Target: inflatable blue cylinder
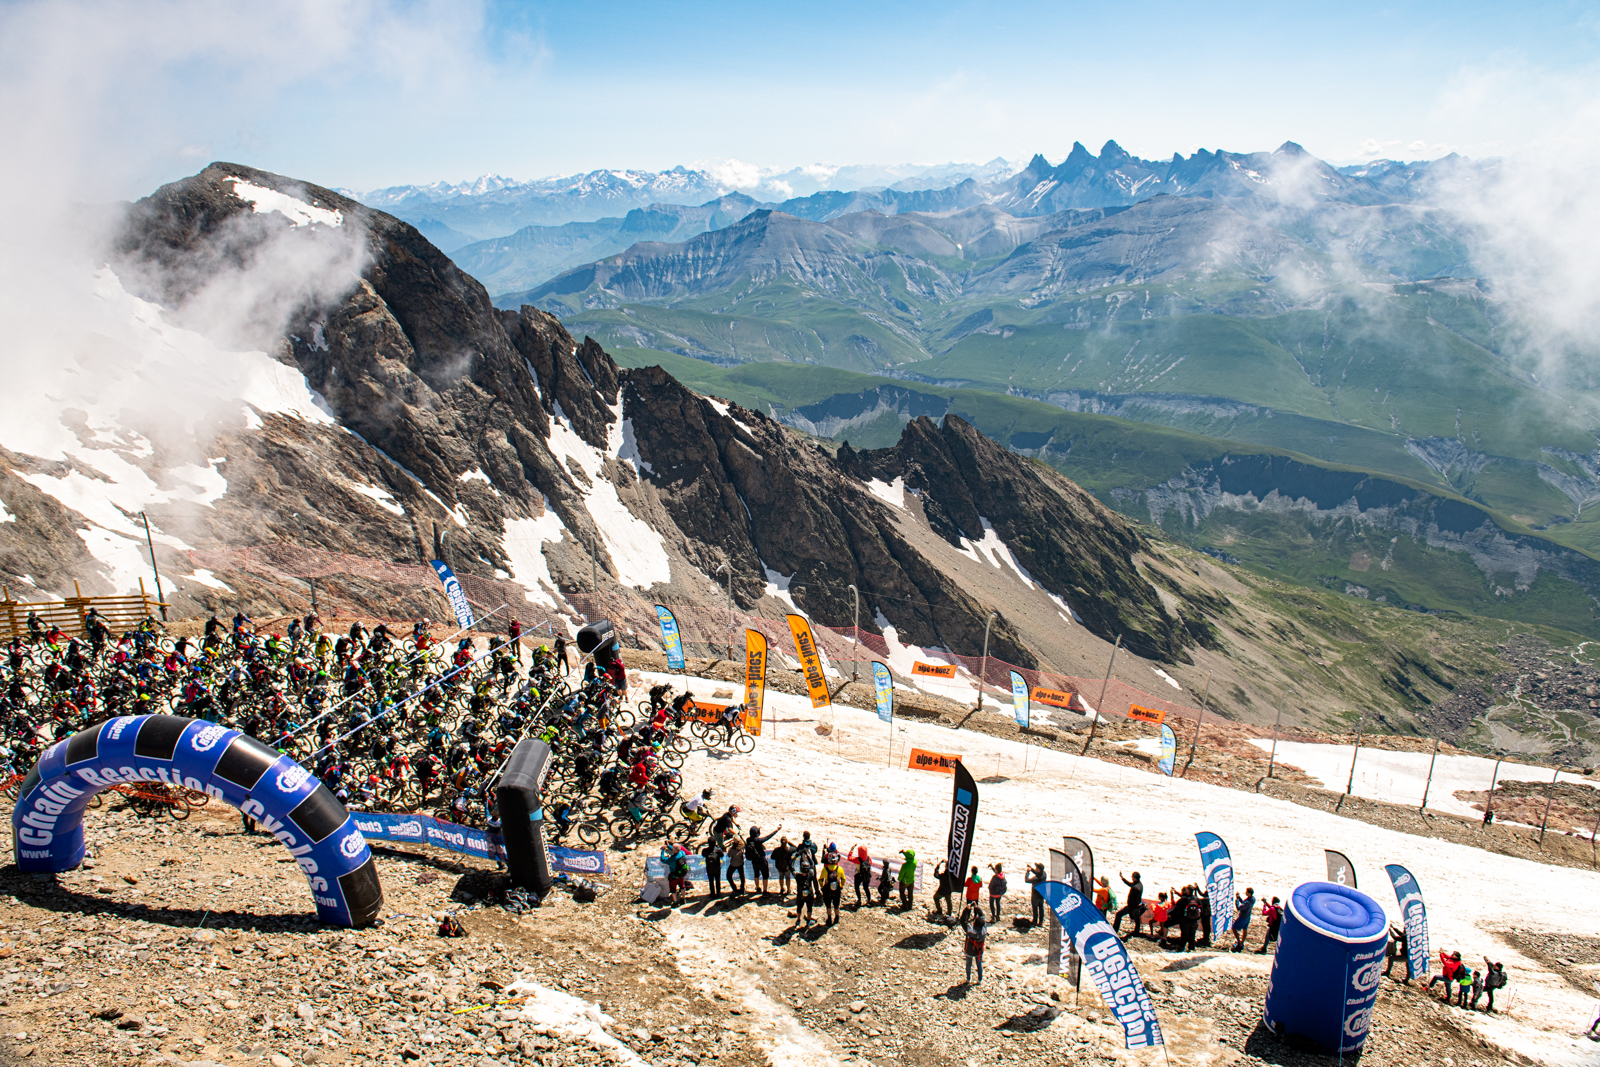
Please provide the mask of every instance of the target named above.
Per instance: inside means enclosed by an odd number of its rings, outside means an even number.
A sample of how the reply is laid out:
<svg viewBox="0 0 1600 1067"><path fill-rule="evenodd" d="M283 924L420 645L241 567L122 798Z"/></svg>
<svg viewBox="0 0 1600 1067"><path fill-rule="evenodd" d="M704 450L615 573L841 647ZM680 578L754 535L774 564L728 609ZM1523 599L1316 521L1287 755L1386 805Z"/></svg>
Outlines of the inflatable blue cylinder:
<svg viewBox="0 0 1600 1067"><path fill-rule="evenodd" d="M1369 896L1353 888L1329 882L1307 882L1290 893L1265 1001L1264 1023L1277 1037L1300 1037L1331 1056L1360 1052L1368 1032L1383 965L1388 923L1382 908Z"/></svg>

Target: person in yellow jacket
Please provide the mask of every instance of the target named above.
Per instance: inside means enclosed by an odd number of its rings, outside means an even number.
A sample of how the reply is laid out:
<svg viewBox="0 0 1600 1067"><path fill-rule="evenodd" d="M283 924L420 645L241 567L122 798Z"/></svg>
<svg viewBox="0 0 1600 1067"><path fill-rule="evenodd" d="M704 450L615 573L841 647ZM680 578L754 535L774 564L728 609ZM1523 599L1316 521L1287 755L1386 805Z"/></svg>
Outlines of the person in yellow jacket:
<svg viewBox="0 0 1600 1067"><path fill-rule="evenodd" d="M823 864L817 874L817 880L825 910L825 925L835 925L840 919L840 909L846 878L839 855L836 851L831 850L825 854Z"/></svg>

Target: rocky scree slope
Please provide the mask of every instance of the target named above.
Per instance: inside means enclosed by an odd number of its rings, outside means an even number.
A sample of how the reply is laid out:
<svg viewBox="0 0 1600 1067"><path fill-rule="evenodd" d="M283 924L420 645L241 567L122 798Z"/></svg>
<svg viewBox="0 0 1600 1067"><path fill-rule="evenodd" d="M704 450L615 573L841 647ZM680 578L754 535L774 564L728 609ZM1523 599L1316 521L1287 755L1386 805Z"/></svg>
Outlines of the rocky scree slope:
<svg viewBox="0 0 1600 1067"><path fill-rule="evenodd" d="M1091 630L1107 638L1122 632L1141 653L1172 663L1207 632L1197 601L1170 612L1132 562L1140 540L1120 520L1063 479L999 447L959 420L916 426L902 450L865 462L856 454L839 459L764 415L695 395L657 367L622 371L592 339L577 343L553 317L534 308L496 309L483 289L411 226L328 190L236 164L218 163L133 205L112 266L178 317L213 267L248 265L274 242L310 239L312 228L239 195L240 181L338 216L364 243L364 266L330 306L305 306L295 315L273 355L305 376L337 421L326 425L274 414L220 439L229 489L202 514L196 546L282 543L411 563L446 557L462 574L517 581L550 610L577 615L567 597L589 591L592 552L605 596L646 611L652 598L720 604L714 576L726 560L737 605L773 615L782 605L768 595L774 575L787 577L796 603L826 624L850 622L850 583L861 591L864 618L880 611L911 642L975 651L990 609L982 589L965 589L896 528L894 509L867 490L863 477L904 477L914 486L927 470L957 479L929 489L941 537L983 539L986 517L1047 590L1073 599ZM183 588L200 609L251 599L255 611L300 610L305 594L295 583L227 571L237 596L189 584ZM406 592L374 582L344 592L376 613L413 613ZM989 642L994 655L1027 665L1034 659L1002 613ZM641 579L640 554L661 562ZM1064 528L1047 533L1039 515Z"/></svg>

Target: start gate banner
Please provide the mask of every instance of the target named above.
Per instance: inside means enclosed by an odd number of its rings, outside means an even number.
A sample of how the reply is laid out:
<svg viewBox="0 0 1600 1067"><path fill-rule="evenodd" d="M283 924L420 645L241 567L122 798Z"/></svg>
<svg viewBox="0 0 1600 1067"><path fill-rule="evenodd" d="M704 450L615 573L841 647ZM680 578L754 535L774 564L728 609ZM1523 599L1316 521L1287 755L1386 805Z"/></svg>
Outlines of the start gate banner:
<svg viewBox="0 0 1600 1067"><path fill-rule="evenodd" d="M662 635L663 647L667 658L669 670L681 672L685 669L685 660L678 623L674 614L669 608L659 604L655 606Z"/></svg>
<svg viewBox="0 0 1600 1067"><path fill-rule="evenodd" d="M746 629L746 706L759 724L763 716L765 680L768 647L766 637L758 630Z"/></svg>
<svg viewBox="0 0 1600 1067"><path fill-rule="evenodd" d="M1159 724L1164 722L1166 712L1162 710L1145 708L1137 705L1131 705L1128 714L1128 718Z"/></svg>
<svg viewBox="0 0 1600 1067"><path fill-rule="evenodd" d="M474 623L474 618L466 596L458 580L449 566L442 560L432 560L430 564L442 584L459 626L463 630L470 629Z"/></svg>
<svg viewBox="0 0 1600 1067"><path fill-rule="evenodd" d="M813 707L818 708L831 706L831 699L823 671L821 657L808 621L802 616L791 613L786 616L797 650L797 654Z"/></svg>
<svg viewBox="0 0 1600 1067"><path fill-rule="evenodd" d="M951 664L932 664L914 660L912 675L955 679L957 671L956 665Z"/></svg>
<svg viewBox="0 0 1600 1067"><path fill-rule="evenodd" d="M962 759L960 755L943 754L919 749L911 749L907 768L949 774L955 774L955 768L961 765Z"/></svg>
<svg viewBox="0 0 1600 1067"><path fill-rule="evenodd" d="M1072 692L1050 689L1042 687L1033 687L1031 694L1031 701L1054 707L1065 709L1070 709L1072 700L1074 696Z"/></svg>

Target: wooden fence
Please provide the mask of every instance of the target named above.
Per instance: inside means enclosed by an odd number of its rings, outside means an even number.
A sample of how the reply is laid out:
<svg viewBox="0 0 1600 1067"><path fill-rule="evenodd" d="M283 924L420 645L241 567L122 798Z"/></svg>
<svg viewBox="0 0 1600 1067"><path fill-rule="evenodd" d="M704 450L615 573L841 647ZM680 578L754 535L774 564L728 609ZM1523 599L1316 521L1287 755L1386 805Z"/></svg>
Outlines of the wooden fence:
<svg viewBox="0 0 1600 1067"><path fill-rule="evenodd" d="M46 632L54 625L70 636L86 636L85 618L91 608L97 610L104 623L114 635L135 629L145 619L167 606L147 593L141 578L139 595L83 597L79 588L77 596L60 601L26 602L12 600L8 587L3 588L3 597L0 601L0 640L9 641L12 636L27 636L27 620L30 613L36 613Z"/></svg>

